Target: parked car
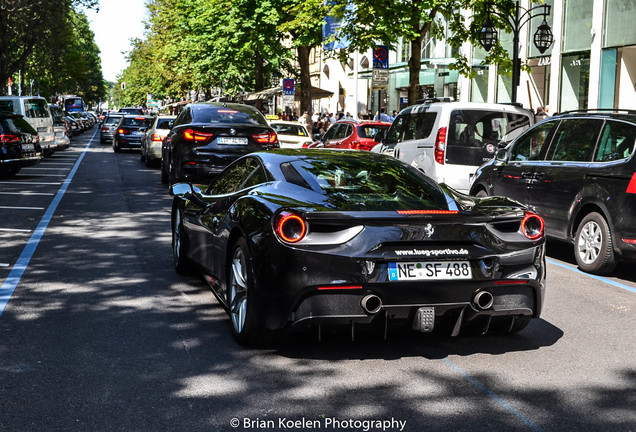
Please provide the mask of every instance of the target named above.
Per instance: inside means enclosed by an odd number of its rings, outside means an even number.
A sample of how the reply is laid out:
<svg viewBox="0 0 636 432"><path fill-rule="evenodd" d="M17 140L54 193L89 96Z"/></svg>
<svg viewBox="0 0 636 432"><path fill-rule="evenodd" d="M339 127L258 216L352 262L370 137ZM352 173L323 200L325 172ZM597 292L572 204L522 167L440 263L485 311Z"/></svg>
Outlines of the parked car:
<svg viewBox="0 0 636 432"><path fill-rule="evenodd" d="M305 126L297 122L274 120L269 122L270 126L276 131L281 148L299 148L311 144L313 140L311 135Z"/></svg>
<svg viewBox="0 0 636 432"><path fill-rule="evenodd" d="M113 141L112 145L115 152L120 152L123 148L136 149L140 149L142 141L144 138L146 131L151 125L153 118L149 116L129 115L123 115L120 119L113 136Z"/></svg>
<svg viewBox="0 0 636 432"><path fill-rule="evenodd" d="M22 167L32 166L38 164L41 160L43 155L39 140L38 132L26 121L22 115L17 114L0 110L0 176L5 177L10 177L16 175Z"/></svg>
<svg viewBox="0 0 636 432"><path fill-rule="evenodd" d="M7 111L22 115L27 122L37 131L40 136L40 145L45 156L52 155L56 148L55 135L52 116L45 98L37 96L0 96L0 111Z"/></svg>
<svg viewBox="0 0 636 432"><path fill-rule="evenodd" d="M381 146L375 147L373 151L388 153L401 160L414 166L435 179L463 192L467 192L476 169L485 162L493 158L497 149L502 148L528 128L535 122L533 113L516 105L461 102L443 102L434 100L408 107L400 112L383 138Z"/></svg>
<svg viewBox="0 0 636 432"><path fill-rule="evenodd" d="M81 113L77 112L73 112L68 114L69 116L75 120L78 124L80 128L80 133L81 133L87 130L91 127L89 120L81 115Z"/></svg>
<svg viewBox="0 0 636 432"><path fill-rule="evenodd" d="M68 126L69 133L68 133L70 137L74 136L82 132L81 126L79 122L74 118L69 115L65 115L65 120Z"/></svg>
<svg viewBox="0 0 636 432"><path fill-rule="evenodd" d="M233 161L242 155L256 151L265 150L279 147L278 137L261 112L252 106L227 103L193 103L185 106L174 122L173 127L165 140L162 149L161 182L171 184L183 180L208 182Z"/></svg>
<svg viewBox="0 0 636 432"><path fill-rule="evenodd" d="M576 260L580 269L594 274L606 274L612 271L619 261L636 261L636 225L633 220L636 213L636 160L634 156L636 135L636 114L609 110L591 110L560 114L544 120L519 137L506 148L499 151L494 159L478 169L470 193L479 196L500 195L510 197L527 205L544 218L547 236L572 243Z"/></svg>
<svg viewBox="0 0 636 432"><path fill-rule="evenodd" d="M120 120L123 114L115 113L109 113L104 119L100 128L100 143L103 144L111 142L112 143L114 135Z"/></svg>
<svg viewBox="0 0 636 432"><path fill-rule="evenodd" d="M388 130L392 123L377 121L365 121L343 120L337 122L328 129L323 137L306 147L313 148L332 148L347 149L370 150L379 143L374 139L378 133Z"/></svg>
<svg viewBox="0 0 636 432"><path fill-rule="evenodd" d="M149 166L156 162L161 162L162 147L162 143L168 134L176 117L177 116L159 116L155 118L142 141L141 152L141 161L146 163L146 166Z"/></svg>
<svg viewBox="0 0 636 432"><path fill-rule="evenodd" d="M64 111L58 105L54 104L49 104L49 108L53 119L56 147L57 150L61 149L65 149L70 147L70 139L68 135L68 129L67 122L65 118Z"/></svg>
<svg viewBox="0 0 636 432"><path fill-rule="evenodd" d="M232 332L240 343L262 343L271 331L291 327L349 324L353 333L356 326L376 322L387 326L391 322L425 332L439 328L456 336L461 332L518 332L541 313L545 286L545 254L542 219L514 201L504 198L473 198L438 184L411 166L388 156L358 151L282 149L249 154L233 162L208 185L181 183L173 185L172 240L175 267L178 272L200 270L230 317Z"/></svg>
<svg viewBox="0 0 636 432"><path fill-rule="evenodd" d="M140 108L128 107L123 107L125 108L120 108L119 111L120 114L137 115L141 116L145 115L144 111Z"/></svg>

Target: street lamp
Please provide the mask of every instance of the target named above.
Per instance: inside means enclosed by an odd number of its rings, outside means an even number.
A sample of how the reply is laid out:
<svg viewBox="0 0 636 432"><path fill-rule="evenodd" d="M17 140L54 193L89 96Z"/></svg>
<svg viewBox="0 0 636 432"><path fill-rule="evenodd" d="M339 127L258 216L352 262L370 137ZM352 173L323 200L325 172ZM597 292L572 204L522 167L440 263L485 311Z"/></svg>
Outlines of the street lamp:
<svg viewBox="0 0 636 432"><path fill-rule="evenodd" d="M513 68L511 101L515 104L517 97L517 88L520 82L520 72L521 66L519 56L519 33L521 28L531 19L542 15L544 19L534 35L533 40L534 44L542 55L553 43L553 37L551 29L545 18L550 14L551 5L539 5L527 9L520 7L519 1L515 1L515 7L514 14L509 12L501 12L494 9L490 3L485 3L485 10L487 18L478 36L479 41L483 48L488 51L495 45L498 39L498 33L491 20L491 15L495 15L507 21L511 25L513 36Z"/></svg>

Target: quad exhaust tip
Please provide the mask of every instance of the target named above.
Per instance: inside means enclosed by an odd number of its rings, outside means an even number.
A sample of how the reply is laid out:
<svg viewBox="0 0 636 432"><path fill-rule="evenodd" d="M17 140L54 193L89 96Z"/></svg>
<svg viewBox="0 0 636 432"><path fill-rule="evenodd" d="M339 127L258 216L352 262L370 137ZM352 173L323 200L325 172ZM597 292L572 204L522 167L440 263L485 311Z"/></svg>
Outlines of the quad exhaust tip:
<svg viewBox="0 0 636 432"><path fill-rule="evenodd" d="M479 291L474 295L472 303L474 307L478 310L485 310L490 309L493 305L494 301L494 297L490 292L486 291Z"/></svg>
<svg viewBox="0 0 636 432"><path fill-rule="evenodd" d="M369 294L362 298L361 305L364 311L369 314L377 314L381 310L382 306L382 301L377 295Z"/></svg>

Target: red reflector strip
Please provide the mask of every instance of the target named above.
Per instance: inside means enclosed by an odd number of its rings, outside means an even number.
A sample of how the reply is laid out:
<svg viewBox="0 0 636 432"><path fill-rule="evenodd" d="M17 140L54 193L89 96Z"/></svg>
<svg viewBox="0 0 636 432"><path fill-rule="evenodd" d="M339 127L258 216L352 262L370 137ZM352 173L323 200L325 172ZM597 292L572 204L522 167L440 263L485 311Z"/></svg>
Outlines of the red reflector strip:
<svg viewBox="0 0 636 432"><path fill-rule="evenodd" d="M356 285L351 285L347 286L326 286L318 287L318 290L324 291L329 290L355 290L362 289L362 286Z"/></svg>
<svg viewBox="0 0 636 432"><path fill-rule="evenodd" d="M494 284L497 285L512 285L525 284L528 282L524 280L510 280L508 281L495 281Z"/></svg>
<svg viewBox="0 0 636 432"><path fill-rule="evenodd" d="M439 215L456 214L460 212L456 210L397 210L398 215L399 214L410 215L416 215L428 214Z"/></svg>
<svg viewBox="0 0 636 432"><path fill-rule="evenodd" d="M636 173L634 173L631 179L626 191L627 193L636 194Z"/></svg>
<svg viewBox="0 0 636 432"><path fill-rule="evenodd" d="M628 239L624 238L621 240L625 243L632 244L636 244L636 239Z"/></svg>

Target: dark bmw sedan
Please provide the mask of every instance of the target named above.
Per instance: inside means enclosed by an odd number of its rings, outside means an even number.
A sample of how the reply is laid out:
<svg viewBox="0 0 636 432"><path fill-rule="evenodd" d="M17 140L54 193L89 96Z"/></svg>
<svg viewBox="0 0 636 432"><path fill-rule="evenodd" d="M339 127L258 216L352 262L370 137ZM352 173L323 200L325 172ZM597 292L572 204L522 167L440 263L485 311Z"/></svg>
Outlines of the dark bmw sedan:
<svg viewBox="0 0 636 432"><path fill-rule="evenodd" d="M165 183L174 183L185 180L192 182L208 182L232 162L241 156L257 151L267 150L280 147L277 134L264 117L256 108L247 105L219 103L194 103L187 105L176 119L170 132L164 141L162 150L161 181Z"/></svg>
<svg viewBox="0 0 636 432"><path fill-rule="evenodd" d="M42 152L38 134L33 128L21 115L5 112L0 112L0 177L9 177L13 176L19 172L21 168L38 164L42 158Z"/></svg>
<svg viewBox="0 0 636 432"><path fill-rule="evenodd" d="M119 152L121 149L126 148L141 149L141 144L145 136L146 131L150 126L154 118L149 116L124 115L120 120L113 136L113 148L115 152Z"/></svg>

